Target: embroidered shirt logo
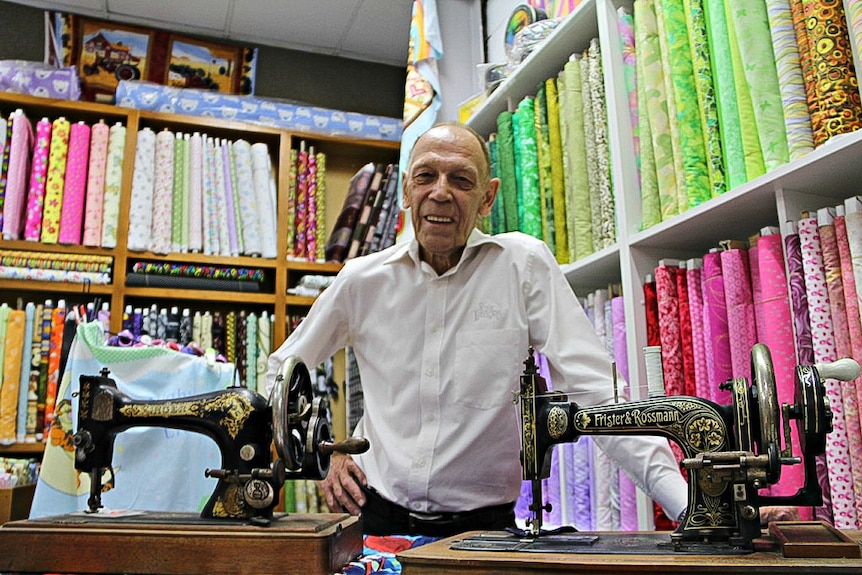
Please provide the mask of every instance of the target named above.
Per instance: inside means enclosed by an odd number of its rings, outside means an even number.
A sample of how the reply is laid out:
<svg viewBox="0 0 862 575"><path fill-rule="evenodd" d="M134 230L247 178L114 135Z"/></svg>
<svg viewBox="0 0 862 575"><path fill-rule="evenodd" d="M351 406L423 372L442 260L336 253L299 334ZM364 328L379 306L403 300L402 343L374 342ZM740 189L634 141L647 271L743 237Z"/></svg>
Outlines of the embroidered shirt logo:
<svg viewBox="0 0 862 575"><path fill-rule="evenodd" d="M474 322L478 322L482 320L496 320L498 321L503 319L503 315L501 310L496 305L488 303L480 303L478 307L473 312L474 318Z"/></svg>

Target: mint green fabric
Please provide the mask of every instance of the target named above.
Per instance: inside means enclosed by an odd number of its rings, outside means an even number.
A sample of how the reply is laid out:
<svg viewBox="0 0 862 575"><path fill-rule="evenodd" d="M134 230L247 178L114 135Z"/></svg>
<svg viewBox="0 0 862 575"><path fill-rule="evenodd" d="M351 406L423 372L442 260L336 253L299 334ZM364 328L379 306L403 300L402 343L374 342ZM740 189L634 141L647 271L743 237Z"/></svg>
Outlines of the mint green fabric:
<svg viewBox="0 0 862 575"><path fill-rule="evenodd" d="M723 0L703 0L704 11L715 95L727 189L732 189L741 185L747 181L744 152L734 76L734 71Z"/></svg>
<svg viewBox="0 0 862 575"><path fill-rule="evenodd" d="M761 150L757 124L749 87L744 70L744 65L731 12L731 6L730 2L725 2L724 6L728 35L728 41L732 62L732 67L736 92L740 126L745 127L741 132L747 181L754 179L765 173L765 167Z"/></svg>
<svg viewBox="0 0 862 575"><path fill-rule="evenodd" d="M644 104L648 112L641 124L647 124L652 143L661 217L662 221L679 214L677 199L677 175L668 102L657 20L653 0L637 0L634 4L634 10L637 52L637 65L643 76L642 89Z"/></svg>
<svg viewBox="0 0 862 575"><path fill-rule="evenodd" d="M637 49L635 68L636 75L635 84L637 91L638 122L637 127L638 132L640 167L641 213L640 229L646 229L661 222L661 205L650 123L650 112L647 105L647 88L643 63L643 55L640 42L636 35L636 43ZM635 32L639 31L639 14L644 8L643 2L635 2L634 6Z"/></svg>
<svg viewBox="0 0 862 575"><path fill-rule="evenodd" d="M587 170L589 185L590 224L592 229L592 245L590 249L590 253L601 249L602 237L600 207L601 200L599 191L600 187L599 179L598 152L596 143L595 126L592 101L592 90L589 82L590 74L590 64L589 59L585 54L579 61L581 74L584 126L584 141L586 149Z"/></svg>
<svg viewBox="0 0 862 575"><path fill-rule="evenodd" d="M789 154L782 102L766 7L765 3L746 0L727 0L742 60L744 73L749 87L765 169L771 171L789 161Z"/></svg>

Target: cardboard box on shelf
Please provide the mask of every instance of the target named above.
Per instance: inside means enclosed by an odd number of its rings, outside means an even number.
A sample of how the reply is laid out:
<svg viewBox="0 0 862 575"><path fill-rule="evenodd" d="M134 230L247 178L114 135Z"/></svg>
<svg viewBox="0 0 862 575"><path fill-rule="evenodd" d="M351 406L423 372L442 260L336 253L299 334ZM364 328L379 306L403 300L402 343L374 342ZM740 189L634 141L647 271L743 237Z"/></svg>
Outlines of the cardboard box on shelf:
<svg viewBox="0 0 862 575"><path fill-rule="evenodd" d="M35 490L36 483L26 485L12 488L4 488L0 489L0 524L10 521L28 518Z"/></svg>

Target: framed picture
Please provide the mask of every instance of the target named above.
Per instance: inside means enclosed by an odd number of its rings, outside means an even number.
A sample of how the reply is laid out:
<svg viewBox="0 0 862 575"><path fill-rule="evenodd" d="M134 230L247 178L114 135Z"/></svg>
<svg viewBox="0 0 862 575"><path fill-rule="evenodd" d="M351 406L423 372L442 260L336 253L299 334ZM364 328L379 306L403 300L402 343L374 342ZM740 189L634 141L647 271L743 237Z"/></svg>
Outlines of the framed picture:
<svg viewBox="0 0 862 575"><path fill-rule="evenodd" d="M165 85L184 88L206 89L228 94L248 94L252 85L250 72L253 70L254 56L247 48L208 42L180 36L172 35L170 41L167 64L163 81Z"/></svg>
<svg viewBox="0 0 862 575"><path fill-rule="evenodd" d="M49 42L49 51L52 55L52 61L77 68L81 81L82 99L112 103L117 86L121 80L143 80L170 86L211 90L226 94L253 95L257 52L256 48L211 42L174 34L168 31L105 21L55 11L52 15L54 35Z"/></svg>
<svg viewBox="0 0 862 575"><path fill-rule="evenodd" d="M76 66L82 83L82 93L85 100L113 100L113 95L120 80L148 79L154 35L149 29L84 18L71 17L63 19L63 30L62 37L64 66Z"/></svg>

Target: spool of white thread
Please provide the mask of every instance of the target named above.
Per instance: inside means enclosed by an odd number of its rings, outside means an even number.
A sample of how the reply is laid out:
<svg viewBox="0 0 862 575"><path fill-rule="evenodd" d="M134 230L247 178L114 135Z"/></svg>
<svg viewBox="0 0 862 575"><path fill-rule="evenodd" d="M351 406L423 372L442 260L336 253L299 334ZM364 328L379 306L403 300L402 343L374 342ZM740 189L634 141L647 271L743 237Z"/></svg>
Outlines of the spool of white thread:
<svg viewBox="0 0 862 575"><path fill-rule="evenodd" d="M648 396L650 398L666 396L662 365L661 346L645 346L643 349L646 371Z"/></svg>

